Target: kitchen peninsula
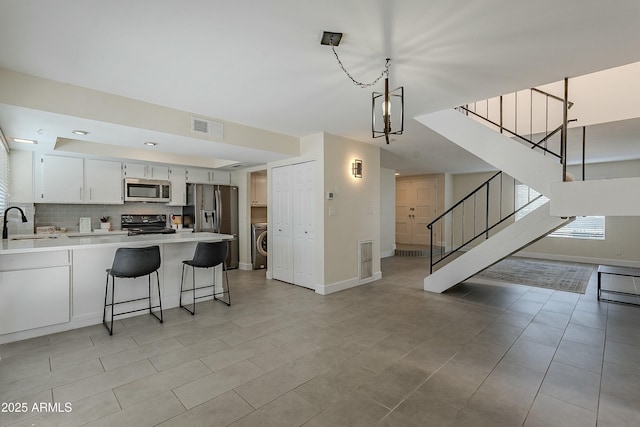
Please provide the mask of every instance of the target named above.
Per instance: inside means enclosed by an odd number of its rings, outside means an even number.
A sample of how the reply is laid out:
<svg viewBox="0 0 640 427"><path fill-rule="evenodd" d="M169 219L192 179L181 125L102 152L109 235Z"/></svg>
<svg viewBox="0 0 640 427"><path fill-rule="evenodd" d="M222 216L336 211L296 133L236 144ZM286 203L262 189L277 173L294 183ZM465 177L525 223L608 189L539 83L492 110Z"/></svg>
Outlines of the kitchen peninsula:
<svg viewBox="0 0 640 427"><path fill-rule="evenodd" d="M183 260L192 258L197 242L203 241L211 242L233 239L231 235L212 233L177 233L130 236L120 234L71 237L63 234L47 236L33 235L14 240L2 240L0 247L0 344L101 323L104 303L105 270L111 267L116 249L120 247L140 247L152 245L160 245L162 263L159 271L161 287L163 309L179 306L180 283ZM147 291L146 278L131 279L131 286L122 286L117 289L117 298L128 299L139 297ZM211 282L211 272L202 271L195 275L198 285ZM219 266L216 276L222 274Z"/></svg>

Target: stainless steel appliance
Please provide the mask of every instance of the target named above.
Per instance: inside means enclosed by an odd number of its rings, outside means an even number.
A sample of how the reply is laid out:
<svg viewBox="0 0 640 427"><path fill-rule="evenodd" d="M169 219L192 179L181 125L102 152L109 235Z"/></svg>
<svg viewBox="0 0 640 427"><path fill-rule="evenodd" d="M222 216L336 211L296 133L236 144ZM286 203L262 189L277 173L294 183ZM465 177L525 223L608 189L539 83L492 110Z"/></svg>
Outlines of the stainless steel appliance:
<svg viewBox="0 0 640 427"><path fill-rule="evenodd" d="M238 187L225 185L195 184L187 184L187 205L183 207L183 226L193 228L195 232L209 232L233 235L233 239L229 241L229 250L226 264L228 268L237 268L239 261L238 220Z"/></svg>
<svg viewBox="0 0 640 427"><path fill-rule="evenodd" d="M124 201L145 202L159 202L166 203L170 201L171 187L170 181L137 179L133 178L126 178L124 184L125 194Z"/></svg>
<svg viewBox="0 0 640 427"><path fill-rule="evenodd" d="M267 262L267 223L253 223L251 226L251 242L252 244L251 249L252 263L253 269L262 269L266 268Z"/></svg>
<svg viewBox="0 0 640 427"><path fill-rule="evenodd" d="M174 229L167 227L167 215L148 215L124 214L121 217L121 228L124 230L128 230L128 235L159 234L169 234L177 232Z"/></svg>

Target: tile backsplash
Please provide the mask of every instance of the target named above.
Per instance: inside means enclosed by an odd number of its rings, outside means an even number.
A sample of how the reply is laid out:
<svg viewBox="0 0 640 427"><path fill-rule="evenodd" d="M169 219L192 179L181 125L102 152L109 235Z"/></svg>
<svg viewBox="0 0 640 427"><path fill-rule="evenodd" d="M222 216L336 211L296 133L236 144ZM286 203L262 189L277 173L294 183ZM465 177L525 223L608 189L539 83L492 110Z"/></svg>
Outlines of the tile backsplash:
<svg viewBox="0 0 640 427"><path fill-rule="evenodd" d="M120 205L58 204L35 204L35 226L55 226L59 228L65 228L70 232L75 232L79 231L79 218L84 217L90 217L91 221L92 229L100 228L100 217L106 216L110 217L110 221L114 230L121 229L120 224L120 218L122 214L160 215L162 214L167 215L168 222L171 214L182 214L182 207L167 206L162 204L138 203L127 203ZM32 228L29 232L33 232L33 223Z"/></svg>

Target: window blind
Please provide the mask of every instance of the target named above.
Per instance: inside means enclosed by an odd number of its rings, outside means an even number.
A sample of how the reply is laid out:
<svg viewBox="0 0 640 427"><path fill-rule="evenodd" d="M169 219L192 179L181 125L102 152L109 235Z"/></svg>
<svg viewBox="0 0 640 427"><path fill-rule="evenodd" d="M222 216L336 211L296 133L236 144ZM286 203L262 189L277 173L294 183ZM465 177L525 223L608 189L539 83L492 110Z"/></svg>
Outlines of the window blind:
<svg viewBox="0 0 640 427"><path fill-rule="evenodd" d="M9 156L8 147L6 141L3 136L0 130L0 216L8 206L8 200L9 184L8 180L9 175L8 171L9 167Z"/></svg>

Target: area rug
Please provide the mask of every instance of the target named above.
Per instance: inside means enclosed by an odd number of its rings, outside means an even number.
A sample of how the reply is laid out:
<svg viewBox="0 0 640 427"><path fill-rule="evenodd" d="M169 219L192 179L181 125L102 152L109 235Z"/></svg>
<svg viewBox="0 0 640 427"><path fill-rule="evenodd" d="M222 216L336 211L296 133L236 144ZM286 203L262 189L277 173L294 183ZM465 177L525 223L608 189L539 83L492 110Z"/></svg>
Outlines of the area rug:
<svg viewBox="0 0 640 427"><path fill-rule="evenodd" d="M564 262L511 257L503 260L474 276L471 280L476 279L488 280L505 283L516 284L584 294L593 270L593 265Z"/></svg>

